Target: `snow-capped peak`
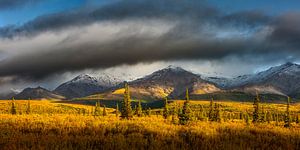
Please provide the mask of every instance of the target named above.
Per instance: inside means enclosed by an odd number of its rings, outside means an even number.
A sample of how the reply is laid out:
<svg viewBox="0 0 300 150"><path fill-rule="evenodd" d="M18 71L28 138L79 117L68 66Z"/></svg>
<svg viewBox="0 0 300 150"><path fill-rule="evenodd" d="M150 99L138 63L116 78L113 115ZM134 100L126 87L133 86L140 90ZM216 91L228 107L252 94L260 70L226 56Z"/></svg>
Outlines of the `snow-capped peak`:
<svg viewBox="0 0 300 150"><path fill-rule="evenodd" d="M222 87L233 87L247 84L252 83L256 83L264 81L271 78L272 76L277 75L284 75L282 74L293 76L299 75L300 71L300 65L294 63L288 62L279 66L272 67L267 70L254 74L248 75L244 75L233 78L212 77L203 77L207 80L217 84Z"/></svg>
<svg viewBox="0 0 300 150"><path fill-rule="evenodd" d="M176 72L187 71L182 68L177 66L170 65L164 69L161 70L170 70Z"/></svg>

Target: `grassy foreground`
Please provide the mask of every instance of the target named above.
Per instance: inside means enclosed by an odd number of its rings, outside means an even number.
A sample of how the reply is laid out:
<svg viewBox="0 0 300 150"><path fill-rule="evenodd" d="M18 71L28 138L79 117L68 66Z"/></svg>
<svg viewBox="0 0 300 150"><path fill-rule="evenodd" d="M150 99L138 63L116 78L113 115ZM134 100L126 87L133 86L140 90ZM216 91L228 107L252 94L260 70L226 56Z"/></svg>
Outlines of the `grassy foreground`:
<svg viewBox="0 0 300 150"><path fill-rule="evenodd" d="M300 147L300 132L299 128L295 128L287 129L267 124L263 124L255 126L252 125L248 126L242 122L232 122L214 123L199 121L185 126L175 125L159 116L144 117L131 120L120 120L114 116L99 117L95 118L92 116L66 115L29 115L15 116L2 114L0 117L0 145L1 149L200 149L292 149L296 149Z"/></svg>
<svg viewBox="0 0 300 150"><path fill-rule="evenodd" d="M90 110L94 107L90 106L68 104L52 103L48 101L31 101L32 114L27 115L23 113L16 115L9 114L9 101L1 101L0 112L0 149L236 149L299 149L300 145L300 126L294 122L291 128L284 128L281 121L277 126L274 122L247 125L244 121L236 119L228 121L222 121L221 123L205 121L193 121L186 125L180 125L174 124L171 118L165 119L160 115L154 115L142 117L135 117L131 120L121 120L113 114L113 109L108 109L109 114L106 116L93 116L88 113L79 113L83 109ZM240 104L237 109L247 109L249 104L245 105ZM26 104L26 101L17 101L17 106L21 106ZM234 107L233 103L223 104L229 107Z"/></svg>

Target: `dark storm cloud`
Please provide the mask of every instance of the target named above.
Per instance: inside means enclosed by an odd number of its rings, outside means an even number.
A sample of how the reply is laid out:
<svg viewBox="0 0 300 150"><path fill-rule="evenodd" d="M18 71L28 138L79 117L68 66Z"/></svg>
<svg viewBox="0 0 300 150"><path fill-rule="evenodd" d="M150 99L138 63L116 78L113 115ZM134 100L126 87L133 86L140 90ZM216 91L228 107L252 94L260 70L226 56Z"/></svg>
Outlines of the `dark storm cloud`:
<svg viewBox="0 0 300 150"><path fill-rule="evenodd" d="M270 41L275 42L280 46L281 46L284 48L294 50L300 50L300 13L294 12L295 13L290 13L283 15L279 17L274 21L272 25L273 27L273 31L269 38Z"/></svg>
<svg viewBox="0 0 300 150"><path fill-rule="evenodd" d="M117 21L129 19L148 19L153 18L176 19L183 19L194 20L195 24L200 24L205 21L210 21L221 24L227 23L236 24L259 24L268 21L268 18L260 12L254 11L253 12L247 11L227 15L223 15L216 9L207 5L203 2L195 0L188 1L176 0L150 0L152 1L144 0L125 0L119 2L97 8L81 8L81 9L41 16L21 26L15 26L13 25L0 28L0 36L4 37L12 37L18 35L30 35L45 31L55 31L69 27L86 25L95 22L108 20L113 21Z"/></svg>
<svg viewBox="0 0 300 150"><path fill-rule="evenodd" d="M247 53L245 51L254 52L248 47L249 41L238 40L226 40L218 42L211 39L199 38L200 39L190 38L180 33L180 37L174 37L176 33L170 30L170 33L158 38L147 38L136 36L118 39L105 44L90 43L83 45L66 48L62 51L61 49L53 49L38 53L34 52L12 58L4 61L0 63L0 68L7 68L0 71L0 75L13 75L28 76L36 78L41 78L53 73L79 70L87 68L104 68L116 66L122 64L135 64L139 62L150 62L162 60L171 60L194 59L202 58L205 59L217 59L232 54L238 53L240 49L244 49L243 53Z"/></svg>
<svg viewBox="0 0 300 150"><path fill-rule="evenodd" d="M65 42L61 42L61 46L46 47L39 51L33 51L10 57L4 60L0 64L0 76L8 76L12 75L27 76L37 78L41 78L56 73L70 71L80 70L88 68L103 68L112 67L123 64L135 64L141 62L149 62L165 60L204 59L221 59L227 56L234 55L238 56L253 55L273 55L282 54L282 50L288 47L290 42L294 42L293 49L288 49L293 53L297 51L293 50L300 47L296 42L299 37L298 29L290 29L291 26L286 23L299 24L296 18L287 16L279 18L267 16L258 10L242 12L238 12L231 14L224 14L218 10L208 6L198 1L166 0L153 0L149 1L141 0L126 0L115 3L106 5L99 8L84 8L72 11L42 16L35 19L19 27L15 26L6 27L0 29L0 34L4 39L7 37L19 37L34 36L41 34L45 31L58 31L63 32L70 27L84 27L93 23L109 22L112 24L122 23L122 21L134 21L138 20L145 21L153 19L161 19L175 25L165 33L158 36L149 36L145 34L138 34L144 27L129 27L119 32L121 36L103 43L91 38L89 42L82 43L79 38L69 38L72 42L77 44L64 46ZM262 34L268 26L274 29L270 33ZM246 35L240 35L240 33L246 32ZM81 37L79 33L76 37Z"/></svg>
<svg viewBox="0 0 300 150"><path fill-rule="evenodd" d="M43 0L0 0L0 10L3 9L10 9L25 6L23 5L27 5L32 4Z"/></svg>

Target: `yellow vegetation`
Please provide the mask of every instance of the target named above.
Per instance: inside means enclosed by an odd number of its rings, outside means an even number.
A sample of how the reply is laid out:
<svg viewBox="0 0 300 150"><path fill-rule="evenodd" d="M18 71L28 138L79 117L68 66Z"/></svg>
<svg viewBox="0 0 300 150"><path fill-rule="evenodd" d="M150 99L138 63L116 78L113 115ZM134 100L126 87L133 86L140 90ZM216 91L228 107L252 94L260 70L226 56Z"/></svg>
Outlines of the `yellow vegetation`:
<svg viewBox="0 0 300 150"><path fill-rule="evenodd" d="M237 120L223 121L220 123L205 121L193 121L185 126L174 124L170 118L165 120L161 115L152 115L149 117L135 117L131 120L121 120L113 114L114 109L108 109L108 116L95 116L87 112L93 110L93 106L69 104L62 103L58 101L31 101L31 114L27 115L24 113L26 106L26 101L16 101L18 115L9 115L10 101L0 101L0 149L298 149L300 145L300 126L294 122L291 128L283 128L283 122L276 126L274 122L269 123L253 124L247 125L243 120ZM222 102L217 102L221 104L223 109L228 109L229 111L252 110L252 103ZM275 109L279 111L284 111L284 105L280 104L265 104L267 109ZM192 101L192 105L208 105L209 101ZM299 111L300 104L295 104L290 106L292 111ZM84 109L86 113L82 113Z"/></svg>
<svg viewBox="0 0 300 150"><path fill-rule="evenodd" d="M123 95L125 91L125 89L123 88L119 89L118 89L112 92L114 93L111 94L116 94Z"/></svg>

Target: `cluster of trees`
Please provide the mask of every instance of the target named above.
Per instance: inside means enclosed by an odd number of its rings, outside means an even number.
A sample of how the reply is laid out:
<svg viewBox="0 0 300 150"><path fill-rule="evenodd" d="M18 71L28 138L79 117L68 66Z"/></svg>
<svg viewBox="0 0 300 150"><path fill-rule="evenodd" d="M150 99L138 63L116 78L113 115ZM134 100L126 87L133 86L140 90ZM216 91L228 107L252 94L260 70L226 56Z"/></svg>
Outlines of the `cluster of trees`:
<svg viewBox="0 0 300 150"><path fill-rule="evenodd" d="M16 115L17 113L17 109L16 105L15 100L13 97L12 99L10 112L12 115ZM28 99L27 102L26 111L25 109L26 114L30 114L31 112L31 108L30 99Z"/></svg>
<svg viewBox="0 0 300 150"><path fill-rule="evenodd" d="M253 106L254 106L253 117L252 115L253 119L252 121L253 123L270 122L271 120L275 120L277 125L279 120L280 121L279 117L283 115L284 127L288 128L291 127L291 115L289 107L290 107L290 97L287 97L287 102L285 114L282 115L282 114L279 115L278 113L274 114L275 113L266 112L263 107L260 107L260 98L258 94L255 95L257 95L254 101ZM299 119L297 114L296 117L295 122L298 123L299 123Z"/></svg>
<svg viewBox="0 0 300 150"><path fill-rule="evenodd" d="M100 101L97 101L95 105L95 108L93 112L94 116L107 116L106 106L104 105L103 104L103 108L101 112L101 106Z"/></svg>
<svg viewBox="0 0 300 150"><path fill-rule="evenodd" d="M284 123L284 127L288 128L291 127L291 122L299 123L298 114L293 116L291 115L290 108L290 99L288 96L287 100L286 111L281 113L276 112L272 111L265 111L263 106L260 105L260 98L258 94L256 94L256 98L254 99L253 108L253 112L238 112L240 113L232 112L222 112L221 106L219 103L215 103L212 98L207 108L205 108L201 105L197 111L191 108L190 100L189 95L189 90L187 87L186 92L185 100L182 106L181 105L177 106L177 103L174 103L172 108L168 103L168 99L166 97L165 100L164 107L160 114L166 119L172 116L172 122L178 124L176 123L183 125L187 124L191 121L196 120L205 120L214 122L218 122L225 121L233 119L239 119L244 120L249 125L252 117L252 124L275 121L277 123L283 121ZM131 119L134 115L140 117L146 115L150 116L152 112L150 108L143 110L141 100L139 100L137 105L132 110L130 92L128 83L125 83L125 87L124 98L122 104L121 111L119 108L118 103L117 105L115 113L117 117L121 117L123 119ZM100 101L97 101L94 108L91 113L87 112L89 114L96 116L107 116L108 113L104 104L101 109ZM10 113L14 115L18 114L16 104L14 99L12 99ZM25 111L26 115L31 113L31 109L30 98L27 102ZM86 111L87 110L79 110L79 113L86 114Z"/></svg>
<svg viewBox="0 0 300 150"><path fill-rule="evenodd" d="M196 112L191 109L189 95L189 91L190 90L186 89L186 97L182 107L178 106L175 104L173 108L170 108L167 97L165 101L164 107L162 112L162 116L167 120L171 115L173 123L177 122L182 125L184 125L193 120L203 120L203 118L207 118L208 121L217 122L221 122L221 120L239 119L244 120L248 124L250 124L250 119L251 119L250 115L252 115L252 123L257 124L255 123L259 123L275 121L277 125L279 121L284 120L284 127L290 127L292 121L289 108L290 104L290 100L289 96L287 102L287 106L285 114L272 113L264 110L264 108L260 106L260 98L258 94L255 99L253 105L253 113L245 112L247 113L240 112L239 114L225 113L221 114L221 105L217 103L214 103L213 99L211 99L207 113L204 109L201 104L200 111ZM121 113L121 118L126 119L131 119L134 115L138 116L142 116L143 114L141 103L139 100L138 106L135 108L135 112L133 114L131 107L131 103L130 96L129 87L127 83L125 83L125 89L123 105ZM297 117L293 120L297 123L299 123L298 115L295 116ZM146 114L149 113L147 109Z"/></svg>

